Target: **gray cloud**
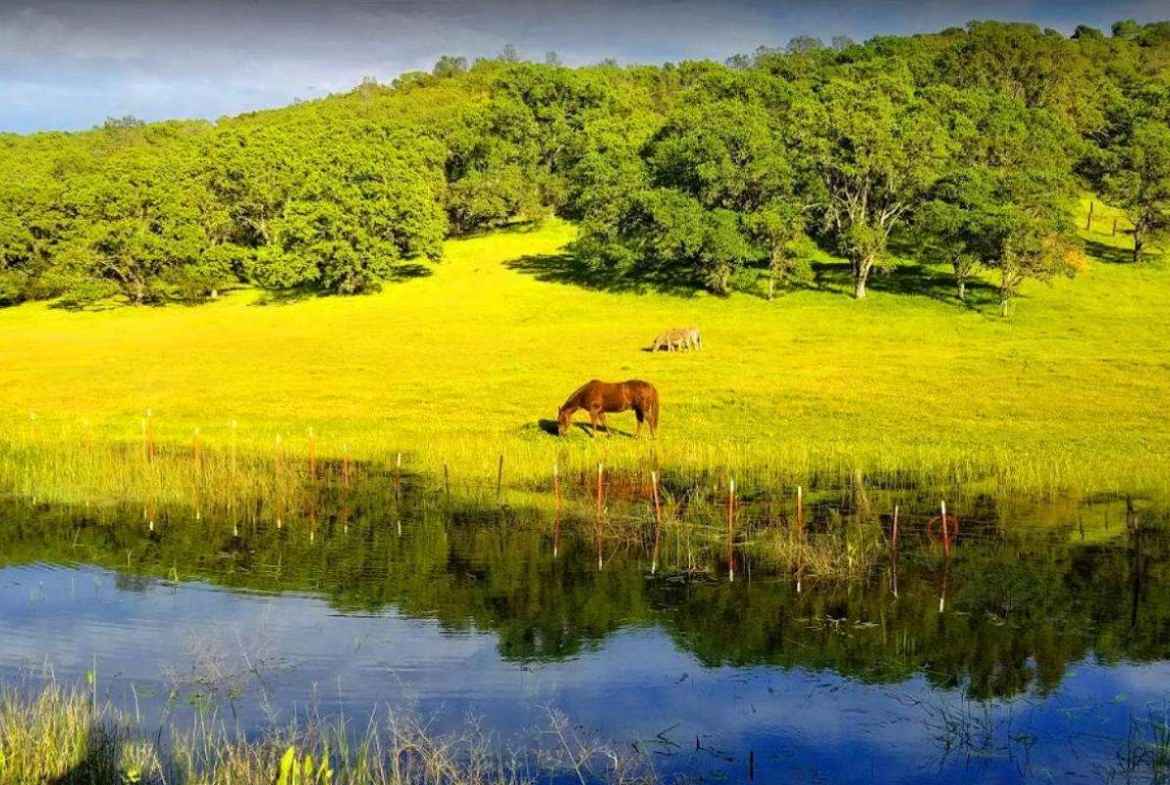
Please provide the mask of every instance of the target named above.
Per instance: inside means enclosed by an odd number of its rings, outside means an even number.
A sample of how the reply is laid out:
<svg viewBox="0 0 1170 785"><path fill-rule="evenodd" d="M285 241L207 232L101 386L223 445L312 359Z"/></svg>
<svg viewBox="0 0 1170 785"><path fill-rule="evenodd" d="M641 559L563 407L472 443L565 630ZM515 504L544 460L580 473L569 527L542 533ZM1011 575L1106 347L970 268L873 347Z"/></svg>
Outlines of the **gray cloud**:
<svg viewBox="0 0 1170 785"><path fill-rule="evenodd" d="M973 17L1022 19L1068 31L1081 22L1107 28L1116 18L1153 19L1170 15L1166 0L1137 0L1103 5L1089 0L973 3L954 0L847 0L843 2L704 2L700 0L663 0L582 2L566 0L463 3L450 0L341 0L334 3L220 0L207 3L62 0L38 2L0 2L0 130L77 129L100 123L105 117L132 114L149 120L176 116L213 118L348 89L368 75L387 82L402 71L428 69L442 53L490 57L512 42L524 56L538 58L555 49L568 64L583 64L611 57L623 62L657 62L695 58L720 59L764 45L779 45L796 35L849 35L860 41L874 34L919 32L964 23Z"/></svg>

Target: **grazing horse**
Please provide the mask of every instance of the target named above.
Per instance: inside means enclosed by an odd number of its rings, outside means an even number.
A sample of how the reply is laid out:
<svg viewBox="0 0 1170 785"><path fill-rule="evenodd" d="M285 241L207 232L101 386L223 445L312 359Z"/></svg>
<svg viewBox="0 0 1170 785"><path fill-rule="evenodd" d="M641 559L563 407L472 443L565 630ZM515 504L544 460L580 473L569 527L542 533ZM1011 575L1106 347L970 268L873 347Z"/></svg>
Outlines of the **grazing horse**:
<svg viewBox="0 0 1170 785"><path fill-rule="evenodd" d="M652 439L656 435L659 407L659 396L655 387L648 382L637 380L614 383L592 380L575 391L560 408L558 414L558 435L563 436L568 432L573 414L580 409L586 409L590 415L593 437L596 436L598 422L605 426L608 435L612 435L604 415L633 409L637 420L636 439L639 435L643 422L647 423Z"/></svg>

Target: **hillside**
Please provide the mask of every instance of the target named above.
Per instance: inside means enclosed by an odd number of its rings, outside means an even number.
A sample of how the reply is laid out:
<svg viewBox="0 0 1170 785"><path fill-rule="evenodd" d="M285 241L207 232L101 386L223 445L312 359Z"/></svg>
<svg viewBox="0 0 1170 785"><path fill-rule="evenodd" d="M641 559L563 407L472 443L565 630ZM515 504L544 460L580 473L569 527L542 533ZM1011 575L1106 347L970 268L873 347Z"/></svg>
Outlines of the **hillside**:
<svg viewBox="0 0 1170 785"><path fill-rule="evenodd" d="M581 67L444 57L432 69L322 100L217 121L144 124L126 117L86 133L0 136L0 402L11 481L70 484L78 444L127 445L154 434L176 455L199 439L220 457L233 444L258 461L250 477L265 478L267 461L312 450L386 462L401 452L414 470L494 477L502 452L513 482L547 481L553 461L589 476L597 462L642 472L651 456L694 480L718 470L792 480L821 470L926 473L943 480L989 480L1033 490L1164 487L1167 446L1166 235L1170 227L1170 23L1118 23L1109 34L1080 27L1072 38L1027 24L977 22L933 34L826 45L809 38L716 63ZM592 378L649 378L663 391L663 438L656 450L617 439L600 446L549 437L548 422L567 393ZM655 356L641 351L663 328L700 325L705 351ZM118 464L97 475L165 486L161 474Z"/></svg>
<svg viewBox="0 0 1170 785"><path fill-rule="evenodd" d="M269 455L278 434L290 453L304 453L310 428L322 456L339 456L343 443L352 455L390 462L402 450L411 469L438 472L447 461L460 478L493 479L499 453L507 455L509 479L544 479L552 463L582 467L644 460L653 448L664 465L695 470L718 466L800 472L806 468L858 465L873 469L990 471L1006 483L1039 490L1055 485L1096 489L1164 487L1170 428L1163 411L1170 373L1165 334L1170 282L1164 262L1137 266L1096 259L1077 281L1027 286L1019 314L1005 322L988 309L962 307L949 297L950 281L940 269L927 294L901 294L898 271L877 279L875 293L863 303L844 298L831 282L847 287L847 266L827 261L819 274L826 283L770 301L747 294L726 298L592 290L562 280L567 265L561 250L574 234L572 226L552 221L539 229L517 229L449 243L434 272L395 284L370 297L273 300L258 292L241 289L199 308L125 309L75 313L35 303L0 311L0 406L9 438L50 437L75 450L88 426L95 439L139 443L141 418L149 408L160 443L185 448L198 427L209 449L225 450L234 418L242 448ZM559 441L541 428L569 392L588 378L646 378L660 387L664 403L659 443L622 438L591 440L579 432ZM703 328L702 352L651 354L642 350L661 329L688 322ZM612 417L617 429L632 432L632 414ZM1108 232L1089 236L1108 244Z"/></svg>

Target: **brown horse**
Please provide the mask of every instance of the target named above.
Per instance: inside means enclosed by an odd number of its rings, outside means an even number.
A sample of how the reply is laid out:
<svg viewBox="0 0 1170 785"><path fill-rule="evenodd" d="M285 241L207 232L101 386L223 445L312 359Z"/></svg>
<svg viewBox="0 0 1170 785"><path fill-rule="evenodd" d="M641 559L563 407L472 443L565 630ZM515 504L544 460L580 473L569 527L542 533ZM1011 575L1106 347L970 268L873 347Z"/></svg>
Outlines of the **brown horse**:
<svg viewBox="0 0 1170 785"><path fill-rule="evenodd" d="M639 435L643 422L647 422L652 438L656 435L659 407L659 396L655 387L648 382L637 380L614 383L592 380L575 391L560 408L558 414L558 434L562 436L568 432L573 414L580 409L589 411L592 428L592 436L596 436L598 422L605 426L608 434L612 435L604 415L633 409L637 420L636 439Z"/></svg>

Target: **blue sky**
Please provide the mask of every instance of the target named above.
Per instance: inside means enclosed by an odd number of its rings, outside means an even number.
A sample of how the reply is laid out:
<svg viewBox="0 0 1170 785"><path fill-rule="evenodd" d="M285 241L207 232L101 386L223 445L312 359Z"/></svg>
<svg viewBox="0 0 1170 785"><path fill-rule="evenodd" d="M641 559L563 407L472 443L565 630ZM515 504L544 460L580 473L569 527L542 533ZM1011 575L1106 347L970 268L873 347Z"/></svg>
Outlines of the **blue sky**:
<svg viewBox="0 0 1170 785"><path fill-rule="evenodd" d="M978 18L1024 20L1070 32L1079 22L1107 29L1116 19L1170 19L1170 0L1053 0L972 2L919 0L819 0L723 2L716 0L571 1L505 0L477 3L442 0L339 0L332 2L121 0L0 0L0 131L89 128L108 117L129 114L149 120L177 117L215 118L349 89L368 75L386 82L405 70L428 70L440 55L492 56L511 42L525 58L540 59L552 49L568 64L592 63L611 56L622 62L655 63L697 58L722 59L763 45L780 46L796 35L846 35L861 41L873 35L932 31Z"/></svg>

